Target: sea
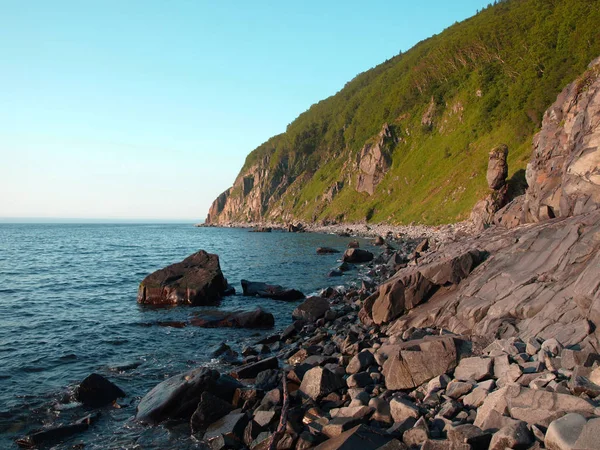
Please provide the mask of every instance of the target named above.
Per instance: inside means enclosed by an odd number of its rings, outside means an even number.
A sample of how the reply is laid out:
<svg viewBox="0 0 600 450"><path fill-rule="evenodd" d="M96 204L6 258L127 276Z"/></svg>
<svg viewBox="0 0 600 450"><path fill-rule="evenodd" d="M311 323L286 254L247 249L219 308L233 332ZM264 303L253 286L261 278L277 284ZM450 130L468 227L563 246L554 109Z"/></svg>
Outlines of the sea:
<svg viewBox="0 0 600 450"><path fill-rule="evenodd" d="M73 401L73 388L92 372L105 376L126 392L127 397L119 400L120 409L112 406L101 408L98 421L86 431L66 440L45 447L55 449L185 449L202 447L189 433L187 425L144 427L133 420L139 400L157 384L171 376L196 367L209 366L225 372L231 369L212 358L211 352L222 341L237 350L291 324L291 313L298 303L241 296L240 280L262 281L297 289L310 296L329 286L353 286L363 275L354 271L340 277L328 278L329 271L339 265L340 254L316 255L316 247L328 246L343 250L351 238L315 233L251 233L247 229L195 227L191 224L2 223L0 227L0 449L18 448L14 441L32 432L68 423L94 412ZM218 306L200 307L181 306L160 308L138 305L136 300L139 283L149 273L181 260L200 249L219 255L223 274L239 293L224 298ZM161 326L161 322L185 322L196 313L209 309L232 310L251 310L259 306L275 316L275 330L207 329L190 326L180 328ZM360 246L369 248L369 242L362 241Z"/></svg>

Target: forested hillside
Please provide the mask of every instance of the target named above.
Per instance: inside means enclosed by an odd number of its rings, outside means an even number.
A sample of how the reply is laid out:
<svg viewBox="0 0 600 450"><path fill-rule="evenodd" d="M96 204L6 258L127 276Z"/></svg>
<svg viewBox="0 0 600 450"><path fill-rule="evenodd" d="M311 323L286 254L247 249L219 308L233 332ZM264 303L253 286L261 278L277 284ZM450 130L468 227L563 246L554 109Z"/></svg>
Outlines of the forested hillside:
<svg viewBox="0 0 600 450"><path fill-rule="evenodd" d="M437 224L466 219L475 202L487 193L486 170L489 150L502 142L509 146L510 187L517 192L525 181L523 171L530 156L532 136L540 126L542 114L565 86L579 75L590 61L600 55L600 3L596 0L507 0L489 6L475 16L453 26L354 78L336 94L312 106L289 125L285 133L273 137L250 153L233 186L215 201L206 220L210 223L225 223L233 221L311 221L419 223Z"/></svg>

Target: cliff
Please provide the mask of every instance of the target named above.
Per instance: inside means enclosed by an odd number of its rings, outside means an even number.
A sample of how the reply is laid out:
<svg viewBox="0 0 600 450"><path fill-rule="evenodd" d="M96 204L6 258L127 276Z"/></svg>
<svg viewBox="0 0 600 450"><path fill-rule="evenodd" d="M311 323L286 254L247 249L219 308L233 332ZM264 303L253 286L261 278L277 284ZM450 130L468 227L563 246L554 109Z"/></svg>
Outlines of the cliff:
<svg viewBox="0 0 600 450"><path fill-rule="evenodd" d="M486 172L489 151L500 143L508 145L508 193L513 197L524 183L524 170L530 157L532 137L540 128L544 112L564 87L583 71L588 63L600 53L600 39L597 32L600 14L595 2L576 0L545 2L533 0L508 0L489 7L464 22L459 23L353 79L335 95L312 106L289 125L285 132L272 138L249 154L233 186L218 197L211 206L206 222L210 224L265 221L280 222L300 221L323 222L449 223L467 218L472 208L487 192Z"/></svg>

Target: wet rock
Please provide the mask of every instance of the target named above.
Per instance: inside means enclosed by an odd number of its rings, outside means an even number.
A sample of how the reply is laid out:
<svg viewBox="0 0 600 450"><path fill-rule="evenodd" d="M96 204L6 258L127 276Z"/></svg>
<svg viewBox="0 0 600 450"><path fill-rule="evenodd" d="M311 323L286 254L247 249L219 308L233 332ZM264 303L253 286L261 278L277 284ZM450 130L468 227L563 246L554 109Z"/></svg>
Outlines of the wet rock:
<svg viewBox="0 0 600 450"><path fill-rule="evenodd" d="M383 246L385 244L385 240L380 236L376 236L376 237L373 243L376 246Z"/></svg>
<svg viewBox="0 0 600 450"><path fill-rule="evenodd" d="M181 304L198 305L208 305L217 303L224 295L228 287L227 282L221 271L218 256L202 250L188 257L181 262L168 266L149 275L142 281L139 287L137 301L142 304L165 305Z"/></svg>
<svg viewBox="0 0 600 450"><path fill-rule="evenodd" d="M279 365L277 357L269 357L252 363L241 366L232 371L231 374L234 378L241 379L250 379L254 378L261 372L270 369L278 369Z"/></svg>
<svg viewBox="0 0 600 450"><path fill-rule="evenodd" d="M74 435L85 431L100 417L98 413L93 415L89 415L73 423L54 427L35 432L23 438L16 440L17 445L21 447L28 448L39 446L51 445L62 441Z"/></svg>
<svg viewBox="0 0 600 450"><path fill-rule="evenodd" d="M117 398L124 397L126 394L118 387L116 385L100 375L94 373L87 376L75 390L75 399L87 406L93 407L95 408L105 406L114 402Z"/></svg>
<svg viewBox="0 0 600 450"><path fill-rule="evenodd" d="M231 404L210 393L205 391L202 394L196 409L190 420L191 429L193 434L204 431L211 424L231 412L233 408Z"/></svg>
<svg viewBox="0 0 600 450"><path fill-rule="evenodd" d="M198 368L172 377L155 386L151 391L142 398L137 408L136 420L146 423L158 423L168 419L180 419L189 420L196 408L203 392L207 391L219 395L217 381L220 375L217 371L206 368Z"/></svg>
<svg viewBox="0 0 600 450"><path fill-rule="evenodd" d="M345 384L341 377L322 367L314 367L305 373L299 390L304 395L315 401L330 393L342 388Z"/></svg>
<svg viewBox="0 0 600 450"><path fill-rule="evenodd" d="M199 313L198 316L189 321L192 325L204 328L225 328L229 327L236 328L257 328L261 329L266 328L272 328L274 325L274 316L270 313L266 312L260 308L250 311L236 311L232 312L220 311L212 311L204 313Z"/></svg>
<svg viewBox="0 0 600 450"><path fill-rule="evenodd" d="M472 380L479 381L491 377L493 370L493 361L491 358L481 357L472 357L468 358L462 358L454 373L455 378L462 381Z"/></svg>
<svg viewBox="0 0 600 450"><path fill-rule="evenodd" d="M374 256L371 252L357 248L349 248L344 254L342 258L342 262L355 263L364 263L373 260Z"/></svg>
<svg viewBox="0 0 600 450"><path fill-rule="evenodd" d="M528 448L533 442L533 437L525 422L519 420L519 422L508 425L502 428L493 435L489 446L489 450L503 450L507 448L515 449L524 448Z"/></svg>
<svg viewBox="0 0 600 450"><path fill-rule="evenodd" d="M328 300L320 297L309 297L293 311L292 318L296 320L305 320L309 322L314 322L324 316L326 312L330 310L330 305Z"/></svg>
<svg viewBox="0 0 600 450"><path fill-rule="evenodd" d="M292 301L304 299L305 295L300 291L293 289L288 289L278 285L272 285L261 282L254 282L245 280L241 280L242 287L244 296L267 298L286 301Z"/></svg>
<svg viewBox="0 0 600 450"><path fill-rule="evenodd" d="M318 247L316 251L317 254L331 254L340 253L340 251L336 249L329 247Z"/></svg>

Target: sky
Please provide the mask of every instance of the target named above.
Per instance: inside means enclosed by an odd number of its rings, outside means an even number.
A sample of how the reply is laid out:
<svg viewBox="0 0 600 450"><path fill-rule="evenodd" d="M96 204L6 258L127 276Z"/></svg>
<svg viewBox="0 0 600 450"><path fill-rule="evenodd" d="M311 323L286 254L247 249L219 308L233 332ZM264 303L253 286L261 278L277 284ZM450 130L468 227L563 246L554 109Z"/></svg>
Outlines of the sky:
<svg viewBox="0 0 600 450"><path fill-rule="evenodd" d="M70 218L202 220L215 197L232 185L248 153L270 137L285 131L286 126L313 104L339 91L348 80L445 28L472 15L491 2L477 0L381 1L377 0L315 1L90 0L86 1L0 0L0 218Z"/></svg>

